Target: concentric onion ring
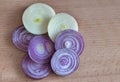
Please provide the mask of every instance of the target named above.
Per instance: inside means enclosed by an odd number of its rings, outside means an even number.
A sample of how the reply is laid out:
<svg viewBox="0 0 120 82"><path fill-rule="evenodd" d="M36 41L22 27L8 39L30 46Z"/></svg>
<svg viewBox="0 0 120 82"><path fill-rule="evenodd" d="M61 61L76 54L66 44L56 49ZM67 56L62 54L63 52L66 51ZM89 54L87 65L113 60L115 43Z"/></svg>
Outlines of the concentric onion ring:
<svg viewBox="0 0 120 82"><path fill-rule="evenodd" d="M57 75L64 76L68 75L72 73L78 68L79 64L79 58L77 54L72 50L71 49L63 48L65 49L60 49L55 52L51 60L51 65L52 69Z"/></svg>
<svg viewBox="0 0 120 82"><path fill-rule="evenodd" d="M30 59L28 55L26 56L25 56L22 62L22 68L25 73L30 77L36 79L40 79L44 78L50 74L51 70L51 68L49 64L44 64L36 63Z"/></svg>
<svg viewBox="0 0 120 82"><path fill-rule="evenodd" d="M13 33L12 40L15 46L19 49L27 52L28 48L29 41L34 37L34 35L26 31L23 25L19 26Z"/></svg>
<svg viewBox="0 0 120 82"><path fill-rule="evenodd" d="M48 63L49 62L51 57L54 52L54 45L52 41L46 36L42 35L38 35L40 36L35 36L30 42L28 49L28 51L30 58L34 61L38 63Z"/></svg>
<svg viewBox="0 0 120 82"><path fill-rule="evenodd" d="M81 54L84 48L84 41L81 35L81 34L76 31L70 29L66 29L68 30L65 30L59 33L56 38L55 41L55 48L56 50L64 48L69 48L73 50L79 55Z"/></svg>

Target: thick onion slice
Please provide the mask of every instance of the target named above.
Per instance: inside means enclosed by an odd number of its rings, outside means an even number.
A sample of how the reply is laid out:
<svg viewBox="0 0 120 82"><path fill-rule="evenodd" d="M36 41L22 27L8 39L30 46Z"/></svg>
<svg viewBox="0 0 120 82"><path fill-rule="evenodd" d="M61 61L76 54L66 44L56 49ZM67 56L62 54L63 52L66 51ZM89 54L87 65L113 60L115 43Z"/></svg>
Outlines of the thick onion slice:
<svg viewBox="0 0 120 82"><path fill-rule="evenodd" d="M28 49L28 51L30 58L34 61L38 63L48 63L49 62L52 55L53 55L55 48L54 50L54 45L52 41L46 36L42 35L38 35L40 36L35 36L30 42Z"/></svg>
<svg viewBox="0 0 120 82"><path fill-rule="evenodd" d="M22 19L24 25L27 31L28 31L34 34L42 34L47 33L47 29L49 20L55 15L55 11L53 10L54 9L49 6L49 5L42 3L37 3L33 4L26 9L23 14Z"/></svg>
<svg viewBox="0 0 120 82"><path fill-rule="evenodd" d="M51 70L50 64L45 64L37 63L31 60L28 55L26 56L25 56L22 62L22 68L26 75L27 75L32 78L36 79L40 79L44 78L50 74Z"/></svg>
<svg viewBox="0 0 120 82"><path fill-rule="evenodd" d="M68 29L72 29L76 31L78 31L78 24L74 17L66 13L58 13L58 14L51 18L51 19L48 25L48 32L49 36L54 43L54 41L58 33L64 30Z"/></svg>
<svg viewBox="0 0 120 82"><path fill-rule="evenodd" d="M20 26L16 29L15 29L13 33L12 40L15 46L21 50L26 51L27 53L29 41L34 37L34 35L25 30L24 26L22 25Z"/></svg>
<svg viewBox="0 0 120 82"><path fill-rule="evenodd" d="M80 33L71 29L66 29L68 30L65 30L59 33L56 38L55 41L55 48L56 50L64 48L69 48L73 50L79 55L81 54L84 48L84 42L83 38Z"/></svg>
<svg viewBox="0 0 120 82"><path fill-rule="evenodd" d="M79 64L79 58L77 54L77 53L70 49L64 48L65 49L60 49L55 52L51 60L51 65L52 69L57 75L64 76L68 75L72 73L78 68Z"/></svg>

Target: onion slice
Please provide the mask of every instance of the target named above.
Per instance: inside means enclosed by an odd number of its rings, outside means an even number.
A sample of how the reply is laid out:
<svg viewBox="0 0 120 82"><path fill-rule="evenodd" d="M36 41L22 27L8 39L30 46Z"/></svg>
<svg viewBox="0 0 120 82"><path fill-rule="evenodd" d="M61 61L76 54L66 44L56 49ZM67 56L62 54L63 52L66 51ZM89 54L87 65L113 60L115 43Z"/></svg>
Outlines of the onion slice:
<svg viewBox="0 0 120 82"><path fill-rule="evenodd" d="M28 31L34 34L42 34L47 33L47 29L49 20L55 15L55 11L53 10L54 9L49 6L49 5L42 3L37 3L30 5L24 12L22 18L23 23L27 31Z"/></svg>
<svg viewBox="0 0 120 82"><path fill-rule="evenodd" d="M46 36L42 35L38 35L40 36L35 36L30 42L28 49L28 51L30 58L34 61L38 63L48 63L49 62L52 55L53 55L55 48L54 50L54 45L52 41Z"/></svg>
<svg viewBox="0 0 120 82"><path fill-rule="evenodd" d="M52 69L57 75L64 76L68 75L72 73L78 68L79 64L79 58L77 54L72 50L71 49L63 48L65 49L60 49L55 52L51 60L51 65Z"/></svg>
<svg viewBox="0 0 120 82"><path fill-rule="evenodd" d="M64 30L68 29L72 29L76 31L78 31L78 24L74 17L66 13L58 13L58 14L51 18L51 19L48 25L48 32L49 36L54 43L54 41L58 33Z"/></svg>
<svg viewBox="0 0 120 82"><path fill-rule="evenodd" d="M29 42L34 36L34 35L25 30L24 26L22 25L20 26L16 29L15 29L13 33L12 40L14 44L17 48L26 52L27 52L28 48Z"/></svg>
<svg viewBox="0 0 120 82"><path fill-rule="evenodd" d="M68 30L65 30L59 33L57 36L55 40L55 48L56 50L64 48L68 48L74 50L79 56L81 54L84 48L84 42L83 38L80 33L71 29L66 29Z"/></svg>
<svg viewBox="0 0 120 82"><path fill-rule="evenodd" d="M27 75L32 78L37 79L41 79L46 77L50 74L51 70L50 64L46 64L36 63L30 59L28 55L26 56L25 56L22 62L22 68L26 75Z"/></svg>

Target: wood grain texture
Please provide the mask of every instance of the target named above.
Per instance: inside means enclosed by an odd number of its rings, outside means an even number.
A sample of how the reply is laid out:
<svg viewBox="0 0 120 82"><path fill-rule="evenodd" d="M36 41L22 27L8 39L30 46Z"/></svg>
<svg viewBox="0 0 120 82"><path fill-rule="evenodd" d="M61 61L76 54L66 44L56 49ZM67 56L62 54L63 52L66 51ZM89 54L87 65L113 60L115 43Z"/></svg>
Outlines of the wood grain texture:
<svg viewBox="0 0 120 82"><path fill-rule="evenodd" d="M0 82L120 82L120 0L0 0ZM81 63L78 70L72 74L68 76L64 77L59 77L52 73L47 78L40 80L35 80L31 79L24 74L21 68L21 62L23 57L26 53L23 52L17 49L16 48L12 43L11 39L13 30L18 26L22 24L21 18L22 14L26 7L37 2L42 2L48 4L54 8L57 13L62 12L66 12L74 16L77 20L79 24L79 32L83 35L85 42L85 48L83 53L80 58Z"/></svg>

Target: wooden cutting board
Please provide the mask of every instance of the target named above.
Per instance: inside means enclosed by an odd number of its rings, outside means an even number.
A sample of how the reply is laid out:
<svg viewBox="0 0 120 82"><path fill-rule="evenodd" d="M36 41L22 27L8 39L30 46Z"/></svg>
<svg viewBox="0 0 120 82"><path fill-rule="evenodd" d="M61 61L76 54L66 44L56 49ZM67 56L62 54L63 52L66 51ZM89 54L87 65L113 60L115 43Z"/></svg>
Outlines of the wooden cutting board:
<svg viewBox="0 0 120 82"><path fill-rule="evenodd" d="M120 0L0 0L0 82L120 82ZM31 79L24 74L21 68L21 62L23 57L26 53L23 52L17 49L16 48L12 43L11 39L13 30L18 26L22 24L21 18L22 14L26 7L27 7L33 3L37 3L35 2L42 2L48 4L54 8L57 13L61 12L65 12L70 14L74 16L77 20L79 24L79 32L83 35L85 42L85 47L84 51L80 57L80 65L78 70L72 74L68 76L64 77L59 77L52 73L46 78L41 80L37 80Z"/></svg>

